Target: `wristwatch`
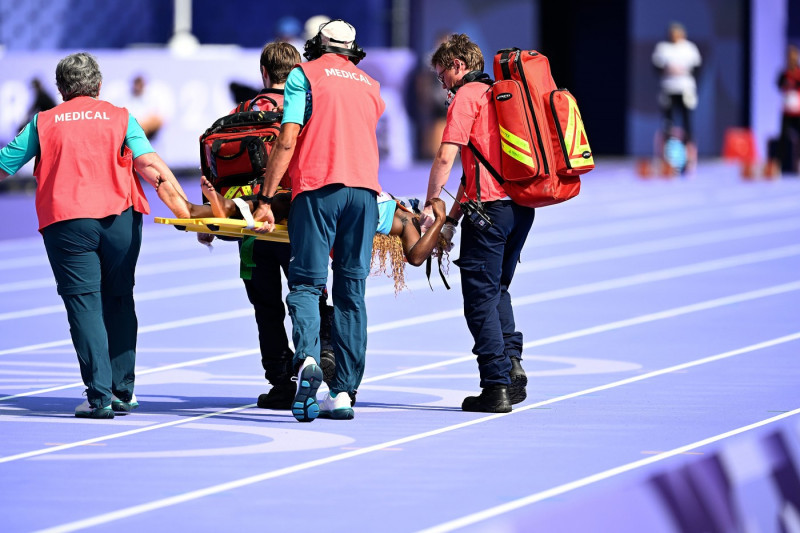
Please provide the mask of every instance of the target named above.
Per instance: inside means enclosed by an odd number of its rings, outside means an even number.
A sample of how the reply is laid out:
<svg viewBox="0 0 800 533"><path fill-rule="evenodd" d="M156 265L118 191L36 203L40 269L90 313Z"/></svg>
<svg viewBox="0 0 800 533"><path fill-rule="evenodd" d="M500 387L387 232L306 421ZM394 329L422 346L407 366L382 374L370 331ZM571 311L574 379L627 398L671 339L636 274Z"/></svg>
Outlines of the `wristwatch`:
<svg viewBox="0 0 800 533"><path fill-rule="evenodd" d="M269 205L271 205L273 201L274 197L275 196L266 196L260 193L257 196L257 200L259 204L259 205L263 203Z"/></svg>
<svg viewBox="0 0 800 533"><path fill-rule="evenodd" d="M446 215L446 223L449 223L456 227L458 226L458 220L448 215L447 217Z"/></svg>

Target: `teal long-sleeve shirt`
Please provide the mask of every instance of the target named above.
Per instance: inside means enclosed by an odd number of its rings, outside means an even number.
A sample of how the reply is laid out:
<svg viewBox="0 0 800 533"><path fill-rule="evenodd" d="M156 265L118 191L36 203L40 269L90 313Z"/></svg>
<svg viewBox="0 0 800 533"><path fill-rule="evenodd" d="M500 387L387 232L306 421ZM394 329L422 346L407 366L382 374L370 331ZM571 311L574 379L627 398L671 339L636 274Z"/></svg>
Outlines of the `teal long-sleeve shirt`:
<svg viewBox="0 0 800 533"><path fill-rule="evenodd" d="M37 123L38 117L38 112L33 118L13 140L5 147L0 150L0 169L12 176L29 161L40 153L40 146ZM128 124L124 144L131 149L134 159L143 154L155 152L141 127L133 116L129 115Z"/></svg>

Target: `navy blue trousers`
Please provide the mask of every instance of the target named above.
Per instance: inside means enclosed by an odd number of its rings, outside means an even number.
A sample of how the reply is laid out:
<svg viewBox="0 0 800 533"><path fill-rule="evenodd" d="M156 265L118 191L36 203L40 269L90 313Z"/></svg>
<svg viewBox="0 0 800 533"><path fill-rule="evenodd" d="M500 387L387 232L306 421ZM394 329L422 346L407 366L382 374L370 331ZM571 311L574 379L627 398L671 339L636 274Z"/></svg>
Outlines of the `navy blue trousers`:
<svg viewBox="0 0 800 533"><path fill-rule="evenodd" d="M129 401L134 391L136 345L138 326L133 297L134 275L142 238L142 215L130 208L120 214L98 219L75 219L54 223L42 229L46 251L57 283L57 289L65 304L73 344L76 351L88 401L94 408L110 406L112 393L124 401Z"/></svg>
<svg viewBox="0 0 800 533"><path fill-rule="evenodd" d="M522 333L516 330L509 288L524 244L533 223L535 212L533 208L522 207L508 200L485 202L486 211L493 222L492 227L484 231L477 229L466 219L462 219L463 229L459 259L454 262L460 267L465 319L474 340L473 352L477 357L482 388L494 385L510 385L511 357L521 357L523 340Z"/></svg>

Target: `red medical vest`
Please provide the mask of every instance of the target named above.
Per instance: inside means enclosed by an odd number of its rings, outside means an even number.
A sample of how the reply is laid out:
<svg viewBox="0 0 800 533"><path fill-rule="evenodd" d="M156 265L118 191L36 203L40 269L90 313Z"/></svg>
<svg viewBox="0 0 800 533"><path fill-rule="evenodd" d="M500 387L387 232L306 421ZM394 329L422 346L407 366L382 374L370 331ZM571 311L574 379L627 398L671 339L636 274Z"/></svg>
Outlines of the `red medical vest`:
<svg viewBox="0 0 800 533"><path fill-rule="evenodd" d="M140 184L133 171L132 153L124 143L127 130L129 114L127 110L90 97L83 96L74 98L50 110L39 112L37 122L40 150L34 171L37 181L36 206L40 229L59 221L81 218L99 219L111 215L118 215L130 207L143 214L149 214L149 205Z"/></svg>
<svg viewBox="0 0 800 533"><path fill-rule="evenodd" d="M300 65L309 81L312 95L312 113L298 137L295 152L288 170L292 183L293 198L305 191L318 189L331 184L343 184L349 187L359 187L381 192L378 180L378 166L379 160L376 133L377 123L385 107L378 82L359 69L344 56L328 53L315 60Z"/></svg>

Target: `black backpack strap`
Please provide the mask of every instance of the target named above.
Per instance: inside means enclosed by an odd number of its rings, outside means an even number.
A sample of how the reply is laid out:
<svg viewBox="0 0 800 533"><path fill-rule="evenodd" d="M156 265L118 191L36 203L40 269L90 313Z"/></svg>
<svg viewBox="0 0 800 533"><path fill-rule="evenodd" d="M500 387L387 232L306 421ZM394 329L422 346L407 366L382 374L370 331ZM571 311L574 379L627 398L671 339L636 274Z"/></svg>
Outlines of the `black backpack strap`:
<svg viewBox="0 0 800 533"><path fill-rule="evenodd" d="M276 109L278 106L277 100L267 95L271 94L284 95L284 89L276 89L268 88L261 91L252 99L247 102L242 102L236 110L237 112L248 111L253 111L253 108L257 100L262 99L267 99Z"/></svg>
<svg viewBox="0 0 800 533"><path fill-rule="evenodd" d="M511 76L509 64L509 60L511 53L521 50L517 48L510 48L508 49L503 49L497 52L501 55L499 62L501 68L502 74L503 79L511 79Z"/></svg>
<svg viewBox="0 0 800 533"><path fill-rule="evenodd" d="M469 149L471 150L477 161L475 166L476 170L476 178L475 176L476 183L477 201L480 202L480 172L478 163L484 166L501 187L505 181L500 174L488 161L471 141L468 144Z"/></svg>

